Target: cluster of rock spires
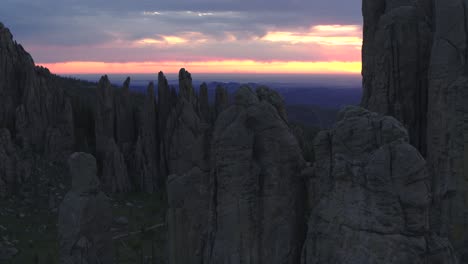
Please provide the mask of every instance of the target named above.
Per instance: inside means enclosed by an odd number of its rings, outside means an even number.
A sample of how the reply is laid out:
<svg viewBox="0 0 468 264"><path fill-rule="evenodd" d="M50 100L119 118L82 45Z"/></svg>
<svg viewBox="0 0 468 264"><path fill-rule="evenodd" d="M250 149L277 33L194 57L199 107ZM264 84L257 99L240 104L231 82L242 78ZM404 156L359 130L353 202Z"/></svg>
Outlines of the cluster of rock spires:
<svg viewBox="0 0 468 264"><path fill-rule="evenodd" d="M207 85L202 85L199 96L195 94L190 73L182 69L180 73L180 88L179 95L169 86L163 72L159 73L157 102L154 84L150 82L146 95L139 106L135 105L136 98L129 92L130 79L126 80L121 89L114 89L106 75L101 78L96 89L95 102L75 106L70 102L74 99L63 95L66 88L57 86L57 77L44 68L36 67L31 57L20 45L13 41L11 33L2 25L0 29L0 54L2 58L0 68L0 123L2 139L0 143L2 156L0 184L3 194L11 192L24 176L19 170L26 167L18 156L19 151L30 151L46 156L51 160L62 160L75 150L81 149L84 141L90 152L95 153L98 163L98 171L104 190L111 192L143 191L150 192L163 189L167 175L173 172L179 172L194 154L185 150L191 149L195 138L199 138L209 125L202 124L212 124L217 113L213 112L208 103ZM227 106L227 91L221 87L217 90L216 111L220 111ZM92 117L83 125L74 118L83 119L86 111L92 112ZM92 139L86 138L82 131L93 129ZM195 133L190 136L187 131Z"/></svg>
<svg viewBox="0 0 468 264"><path fill-rule="evenodd" d="M11 193L14 188L19 185L22 179L28 178L27 161L19 158L19 149L28 152L38 152L54 161L70 154L74 145L74 138L73 115L70 101L64 94L62 89L58 87L56 81L47 69L35 66L31 56L24 50L22 46L14 42L9 30L0 23L0 83L0 101L1 153L2 157L0 167L0 189L6 189L0 194Z"/></svg>
<svg viewBox="0 0 468 264"><path fill-rule="evenodd" d="M441 1L417 0L363 0L364 29L363 62L364 94L361 107L349 107L341 111L339 120L333 129L321 132L314 141L315 164L304 162L298 142L289 126L283 101L277 93L265 87L254 90L245 85L235 93L231 105L226 89L216 88L214 107L208 104L208 88L203 84L196 94L190 73L183 69L179 72L179 91L170 88L163 74L159 72L156 99L154 83L150 83L143 99L136 106L129 92L130 79L126 80L122 89L113 89L106 75L99 81L93 118L97 172L104 189L109 192L126 192L132 190L151 192L167 189L168 263L448 263L468 263L468 168L468 110L466 100L468 93L466 2L459 0ZM0 30L0 106L0 194L11 193L28 173L18 152L35 151L56 160L77 150L77 142L83 142L76 126L76 109L45 68L36 68L30 56L14 42L8 30L1 25ZM92 161L83 154L73 154L71 161L78 159ZM87 203L72 202L74 207L81 208ZM94 169L90 170L82 173L90 176ZM81 191L71 190L70 197ZM85 195L84 199L97 199Z"/></svg>

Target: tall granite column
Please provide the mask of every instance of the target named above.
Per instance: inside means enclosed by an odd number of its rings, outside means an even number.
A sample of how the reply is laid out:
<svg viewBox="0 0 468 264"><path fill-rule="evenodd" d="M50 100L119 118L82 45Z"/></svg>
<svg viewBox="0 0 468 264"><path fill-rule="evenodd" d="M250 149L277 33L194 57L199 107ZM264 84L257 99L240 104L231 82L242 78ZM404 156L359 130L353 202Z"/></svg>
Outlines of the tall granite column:
<svg viewBox="0 0 468 264"><path fill-rule="evenodd" d="M382 114L394 116L403 123L410 133L410 143L419 149L422 154L426 154L426 127L427 123L426 116L427 108L428 70L432 39L431 26L431 0L412 1L408 0L397 1L383 0L364 0L362 6L364 22L364 29L362 57L363 69L363 86L364 92L361 105L368 109Z"/></svg>
<svg viewBox="0 0 468 264"><path fill-rule="evenodd" d="M428 125L428 162L433 179L434 210L432 216L432 224L441 234L448 235L458 254L462 263L468 262L468 71L467 58L468 32L467 1L461 0L446 0L444 1L434 1L435 15L436 20L434 43L432 51L429 80Z"/></svg>

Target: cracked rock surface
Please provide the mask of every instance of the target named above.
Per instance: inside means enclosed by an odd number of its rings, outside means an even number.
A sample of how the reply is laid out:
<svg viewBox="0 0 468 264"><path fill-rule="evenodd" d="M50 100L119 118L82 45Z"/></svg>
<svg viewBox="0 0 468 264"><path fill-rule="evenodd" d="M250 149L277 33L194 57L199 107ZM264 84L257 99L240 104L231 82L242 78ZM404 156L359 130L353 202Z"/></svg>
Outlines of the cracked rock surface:
<svg viewBox="0 0 468 264"><path fill-rule="evenodd" d="M432 43L432 35L431 0L418 0L414 1L406 0L363 0L364 33L363 46L363 95L361 106L372 111L387 115L393 116L403 123L409 132L410 143L418 148L424 156L426 152L426 128L427 122L426 115L427 109L428 73Z"/></svg>
<svg viewBox="0 0 468 264"><path fill-rule="evenodd" d="M308 223L308 232L303 252L303 263L457 263L454 253L447 240L437 237L429 228L429 212L431 204L431 183L424 159L414 147L410 145L408 135L402 124L392 117L383 116L358 107L348 107L340 113L341 119L332 130L322 132L317 136L315 144L316 152L316 162L314 171L310 173L309 196L309 204L311 211Z"/></svg>

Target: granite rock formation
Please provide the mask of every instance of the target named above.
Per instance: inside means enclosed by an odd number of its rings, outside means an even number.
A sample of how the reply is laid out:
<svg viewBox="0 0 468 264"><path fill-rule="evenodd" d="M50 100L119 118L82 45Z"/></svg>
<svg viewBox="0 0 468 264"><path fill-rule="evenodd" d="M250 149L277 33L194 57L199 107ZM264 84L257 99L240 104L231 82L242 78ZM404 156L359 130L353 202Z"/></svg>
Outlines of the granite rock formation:
<svg viewBox="0 0 468 264"><path fill-rule="evenodd" d="M97 89L97 99L95 125L96 141L96 154L99 165L101 178L105 190L111 192L127 192L132 189L131 187L126 164L125 159L118 146L115 139L116 125L116 114L114 100L115 97L113 88L107 76L103 76L100 80Z"/></svg>
<svg viewBox="0 0 468 264"><path fill-rule="evenodd" d="M5 128L0 129L0 197L4 197L9 194L13 193L17 189L21 179L18 173L18 165L19 159L16 147L13 142L9 131Z"/></svg>
<svg viewBox="0 0 468 264"><path fill-rule="evenodd" d="M444 237L449 237L461 261L468 262L468 217L468 180L466 164L468 164L468 136L468 111L466 99L468 92L468 68L465 63L468 57L467 46L468 42L466 10L468 4L463 0L435 1L363 1L364 29L363 60L364 93L362 105L374 111L394 116L405 124L409 131L411 143L426 155L432 186L432 200L430 225L432 230Z"/></svg>
<svg viewBox="0 0 468 264"><path fill-rule="evenodd" d="M15 131L15 121L16 109L22 102L23 94L25 93L25 89L34 85L35 77L34 62L30 55L24 50L22 46L17 44L13 39L13 37L9 30L0 23L0 56L2 59L0 63L1 74L0 83L0 124L11 131Z"/></svg>
<svg viewBox="0 0 468 264"><path fill-rule="evenodd" d="M133 189L129 179L128 170L124 156L121 152L116 143L112 139L106 147L106 151L103 157L102 164L102 172L101 179L103 183L103 189L108 192L114 193L123 192L128 192Z"/></svg>
<svg viewBox="0 0 468 264"><path fill-rule="evenodd" d="M223 112L217 119L211 142L209 174L198 167L194 167L187 172L169 176L168 184L169 208L168 212L170 263L299 263L305 227L304 209L305 190L301 175L301 171L305 164L299 147L287 124L273 105L266 100L260 100L257 94L248 87L243 87L236 92L235 103Z"/></svg>
<svg viewBox="0 0 468 264"><path fill-rule="evenodd" d="M195 106L196 106L197 101L194 88L193 87L191 74L183 68L179 71L179 97L185 98L186 100Z"/></svg>
<svg viewBox="0 0 468 264"><path fill-rule="evenodd" d="M369 110L396 117L408 128L410 136L410 142L425 155L426 151L427 102L428 86L428 73L432 39L432 27L431 0L412 1L408 0L397 1L381 0L363 0L364 36L362 53L363 71L363 87L364 91L361 105Z"/></svg>
<svg viewBox="0 0 468 264"><path fill-rule="evenodd" d="M114 107L115 111L115 139L123 153L125 157L127 163L129 163L131 158L131 154L134 147L134 143L136 139L136 135L134 111L131 100L132 99L130 93L129 89L130 83L130 78L127 78L124 83L122 87L115 97L115 103Z"/></svg>
<svg viewBox="0 0 468 264"><path fill-rule="evenodd" d="M217 120L212 140L211 175L211 191L213 196L210 208L212 219L206 258L206 263L299 263L303 237L305 232L304 201L306 196L301 171L305 166L298 143L290 131L278 108L262 98L248 87L244 86L236 92L233 105L220 114Z"/></svg>
<svg viewBox="0 0 468 264"><path fill-rule="evenodd" d="M114 96L113 89L109 80L107 76L103 76L99 81L97 89L96 99L97 98L95 125L96 141L96 152L98 160L102 160L109 148L109 147L114 140L114 128L115 124L114 109Z"/></svg>
<svg viewBox="0 0 468 264"><path fill-rule="evenodd" d="M468 18L466 14L468 3L460 0L434 1L435 33L430 66L428 104L429 108L428 115L428 161L434 184L434 203L432 224L435 230L450 238L463 263L468 263L468 98L468 67L466 63L468 56Z"/></svg>
<svg viewBox="0 0 468 264"><path fill-rule="evenodd" d="M111 208L108 197L99 191L99 181L97 177L97 171L96 160L92 155L83 153L74 153L70 157L68 162L72 179L72 188L66 195L59 209L58 234L59 244L59 253L60 263L67 264L92 263L97 263L108 264L113 263L112 240L111 232L112 214Z"/></svg>
<svg viewBox="0 0 468 264"><path fill-rule="evenodd" d="M211 122L211 116L208 98L208 87L206 83L202 83L200 87L199 93L198 108L199 113L201 117L202 121L207 123Z"/></svg>
<svg viewBox="0 0 468 264"><path fill-rule="evenodd" d="M21 46L15 42L9 30L1 24L0 29L0 55L2 59L0 63L0 126L9 129L15 139L20 142L23 148L29 148L53 159L57 159L70 154L74 143L73 118L70 102L64 95L63 90L56 85L53 77L47 69L35 66L32 58Z"/></svg>
<svg viewBox="0 0 468 264"><path fill-rule="evenodd" d="M265 86L261 86L256 89L257 96L258 96L260 100L264 100L268 102L273 106L275 107L278 113L282 119L286 122L288 122L287 119L288 119L287 114L285 107L284 99L276 92L272 90Z"/></svg>
<svg viewBox="0 0 468 264"><path fill-rule="evenodd" d="M199 167L194 167L185 173L177 174L172 174L168 176L167 183L168 207L167 212L168 234L168 263L174 264L181 263L193 264L198 263L204 263L204 255L207 243L209 213L209 202L211 197L209 189L210 183L209 172L203 171Z"/></svg>
<svg viewBox="0 0 468 264"><path fill-rule="evenodd" d="M308 174L309 180L309 205L311 209L308 225L308 233L303 253L303 263L458 263L448 240L438 237L436 233L430 230L429 219L429 212L431 204L431 180L427 171L426 162L416 149L409 144L409 138L406 130L395 118L379 115L358 107L347 107L341 114L341 119L332 130L320 132L315 141L316 160L315 167Z"/></svg>
<svg viewBox="0 0 468 264"><path fill-rule="evenodd" d="M19 152L36 153L46 159L61 161L72 152L74 144L74 119L70 100L65 96L64 91L57 83L57 78L44 68L35 66L32 58L21 46L15 42L9 30L0 23L0 82L0 129L2 129L2 142L5 152L10 157L0 162L9 172L0 176L3 180L8 179L3 185L4 190L2 194L14 192L9 188L16 188L11 183L19 183L24 179L28 178L28 171L25 165L31 162L20 157ZM14 163L21 164L17 166L16 172L12 173ZM16 155L11 152L14 147ZM13 142L8 144L5 140ZM9 177L16 177L15 180Z"/></svg>
<svg viewBox="0 0 468 264"><path fill-rule="evenodd" d="M156 112L156 102L153 82L151 82L148 87L143 106L140 112L139 133L136 145L136 151L135 155L137 171L136 179L137 185L140 190L150 193L158 189L161 182L158 178L158 160L159 145L157 139L158 122Z"/></svg>
<svg viewBox="0 0 468 264"><path fill-rule="evenodd" d="M196 166L206 171L207 146L210 144L206 134L209 133L210 125L203 122L201 117L197 109L197 99L194 93L191 78L191 74L182 68L179 75L179 86L180 92L176 103L171 112L166 124L166 131L164 140L167 147L165 152L168 169L168 174L183 174L190 170Z"/></svg>
<svg viewBox="0 0 468 264"><path fill-rule="evenodd" d="M219 85L218 85L215 90L215 100L214 111L215 119L220 115L222 111L223 111L228 107L229 103L229 99L227 90L223 87Z"/></svg>
<svg viewBox="0 0 468 264"><path fill-rule="evenodd" d="M159 165L160 170L159 173L161 178L166 180L168 173L167 162L165 154L166 153L167 145L165 140L166 136L166 125L173 106L173 101L170 88L167 80L163 73L164 72L159 72L158 77L158 132L160 148L159 151L159 158L160 156Z"/></svg>
<svg viewBox="0 0 468 264"><path fill-rule="evenodd" d="M169 263L199 263L203 261L206 244L208 213L210 199L209 184L210 166L209 162L210 152L211 125L205 122L197 109L198 105L193 103L191 79L180 79L180 86L181 92L167 122L164 143L166 147L165 158L167 162L167 168L169 175L167 181L168 202L167 219L169 225L168 230ZM182 76L191 76L186 70L181 70Z"/></svg>
<svg viewBox="0 0 468 264"><path fill-rule="evenodd" d="M97 257L109 264L109 227L111 219L107 197L99 191L97 174L107 192L127 192L133 190L152 192L162 190L167 177L169 263L449 263L457 263L457 256L464 263L468 261L467 203L468 179L467 95L468 77L465 63L467 58L466 3L460 0L439 1L407 0L364 0L364 41L363 56L364 94L362 105L379 114L355 107L344 109L337 125L331 130L320 133L315 142L315 164L310 166L305 162L294 133L304 142L303 132L290 127L282 98L274 91L262 86L255 91L246 86L239 88L230 106L227 90L222 87L216 87L214 109L209 109L207 85L202 85L198 97L193 87L191 74L183 68L179 73L179 93L169 85L162 71L158 76L158 100L156 104L154 83L149 84L147 95L134 95L129 91L130 79L126 80L122 89L114 89L105 75L87 105L61 88L60 79L43 68L35 67L31 57L13 40L9 31L0 24L0 154L0 196L11 194L28 174L24 172L20 152L34 153L47 161L59 160L79 147L96 154L97 161L88 154L74 153L69 160L72 186L60 209L59 234L62 263L75 263L82 252L91 264ZM427 165L417 149L428 157ZM431 30L436 30L433 43Z"/></svg>

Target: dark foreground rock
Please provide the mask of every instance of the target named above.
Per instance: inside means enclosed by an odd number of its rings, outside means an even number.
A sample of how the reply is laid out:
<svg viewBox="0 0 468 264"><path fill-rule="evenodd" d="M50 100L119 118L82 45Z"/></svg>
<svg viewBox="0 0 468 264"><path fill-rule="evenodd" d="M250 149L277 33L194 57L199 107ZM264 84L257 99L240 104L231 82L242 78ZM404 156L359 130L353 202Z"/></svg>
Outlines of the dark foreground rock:
<svg viewBox="0 0 468 264"><path fill-rule="evenodd" d="M425 161L416 149L409 144L409 137L402 124L392 117L387 117L356 107L350 107L341 112L341 119L332 130L322 132L317 136L315 144L316 160L314 169L309 172L309 204L311 211L308 226L308 233L303 252L303 263L458 263L454 252L447 239L440 238L430 230L429 215L431 208L431 182Z"/></svg>
<svg viewBox="0 0 468 264"><path fill-rule="evenodd" d="M468 116L468 67L466 63L468 56L467 48L468 44L466 2L461 0L439 1L420 0L414 1L385 1L363 0L364 29L363 54L363 80L364 92L362 105L373 111L393 116L402 122L409 131L410 143L417 148L427 157L429 174L432 184L432 199L430 223L430 229L444 237L449 237L461 261L468 262L468 170L468 128L467 124Z"/></svg>
<svg viewBox="0 0 468 264"><path fill-rule="evenodd" d="M66 195L59 209L58 232L60 263L65 264L97 263L108 264L113 263L112 239L110 230L112 222L112 214L108 197L99 190L99 182L97 178L97 167L95 158L92 155L83 153L73 153L68 162L72 179L72 188Z"/></svg>
<svg viewBox="0 0 468 264"><path fill-rule="evenodd" d="M467 29L466 25L468 18L465 11L468 7L466 1L434 1L434 16L436 21L434 43L432 51L429 93L428 98L429 102L428 121L428 162L434 185L434 207L431 222L433 229L450 238L463 263L468 263L468 111L468 65L466 64L468 39Z"/></svg>

